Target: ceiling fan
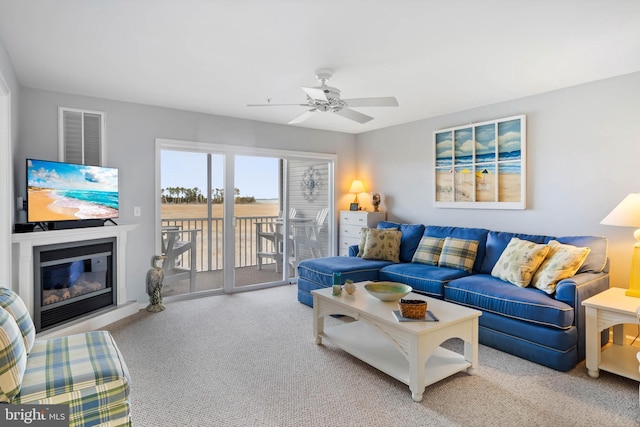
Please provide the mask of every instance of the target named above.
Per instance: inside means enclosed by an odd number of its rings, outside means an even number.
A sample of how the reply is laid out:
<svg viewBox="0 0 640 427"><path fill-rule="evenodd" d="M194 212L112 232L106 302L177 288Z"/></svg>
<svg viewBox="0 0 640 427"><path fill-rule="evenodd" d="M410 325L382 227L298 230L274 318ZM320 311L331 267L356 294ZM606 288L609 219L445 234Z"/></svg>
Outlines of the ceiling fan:
<svg viewBox="0 0 640 427"><path fill-rule="evenodd" d="M361 123L366 123L374 118L351 109L350 107L389 107L398 106L398 100L394 97L380 97L364 98L340 99L340 90L326 85L327 81L332 77L334 71L327 69L321 69L316 71L316 77L320 82L322 86L312 87L300 87L305 93L307 98L306 103L294 104L249 104L248 107L276 106L301 106L308 107L308 110L289 122L289 124L296 124L302 122L318 112L325 112L329 111L351 120Z"/></svg>

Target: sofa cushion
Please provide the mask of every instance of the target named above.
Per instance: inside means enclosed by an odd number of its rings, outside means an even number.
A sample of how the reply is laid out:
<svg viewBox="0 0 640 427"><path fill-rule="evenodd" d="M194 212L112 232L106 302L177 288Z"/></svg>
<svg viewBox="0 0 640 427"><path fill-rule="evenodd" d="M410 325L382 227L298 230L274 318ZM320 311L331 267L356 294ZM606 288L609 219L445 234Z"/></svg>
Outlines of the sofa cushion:
<svg viewBox="0 0 640 427"><path fill-rule="evenodd" d="M36 335L35 326L26 306L17 293L7 288L0 288L0 306L9 312L14 318L20 330L25 344L25 348L28 354L32 347Z"/></svg>
<svg viewBox="0 0 640 427"><path fill-rule="evenodd" d="M574 318L574 309L566 303L556 300L540 290L533 288L520 288L502 280L487 274L476 274L451 281L445 285L444 294L445 300L468 306L520 320L562 329L571 328Z"/></svg>
<svg viewBox="0 0 640 427"><path fill-rule="evenodd" d="M25 345L21 332L13 316L6 310L0 307L0 403L11 403L20 390L26 368L27 360L27 355Z"/></svg>
<svg viewBox="0 0 640 427"><path fill-rule="evenodd" d="M298 266L298 276L308 281L323 287L331 287L333 284L333 272L341 272L343 281L349 279L358 282L368 280L379 280L379 270L384 267L393 264L389 261L367 260L357 257L345 257L336 256L329 257L309 259L301 261Z"/></svg>
<svg viewBox="0 0 640 427"><path fill-rule="evenodd" d="M401 262L411 262L414 254L423 235L424 234L425 226L421 224L400 224L388 221L381 221L377 226L377 228L394 228L402 232L402 235L400 247L400 253L399 258Z"/></svg>
<svg viewBox="0 0 640 427"><path fill-rule="evenodd" d="M444 239L435 237L423 236L415 252L411 262L437 266L444 241Z"/></svg>
<svg viewBox="0 0 640 427"><path fill-rule="evenodd" d="M423 264L415 263L402 263L388 265L380 270L380 280L398 282L406 284L412 287L414 291L438 298L442 300L444 293L444 285L450 281L468 275L469 273L456 269L445 268Z"/></svg>
<svg viewBox="0 0 640 427"><path fill-rule="evenodd" d="M486 244L486 254L479 270L481 273L490 274L496 263L507 246L513 237L529 241L540 244L545 244L554 238L550 236L524 234L516 233L493 231L489 231L487 235Z"/></svg>
<svg viewBox="0 0 640 427"><path fill-rule="evenodd" d="M44 340L36 340L29 356L20 394L16 398L15 403L46 404L68 404L70 408L70 425L96 425L114 420L128 417L130 410L128 399L130 384L130 376L126 365L111 335L104 330Z"/></svg>
<svg viewBox="0 0 640 427"><path fill-rule="evenodd" d="M401 235L400 231L388 229L363 229L363 234L367 234L366 235L362 256L363 259L372 260L384 260L394 262L399 262L399 258Z"/></svg>
<svg viewBox="0 0 640 427"><path fill-rule="evenodd" d="M556 283L561 280L569 278L575 275L584 262L590 251L589 247L578 247L571 245L562 244L552 239L548 244L550 250L540 267L533 276L532 285L544 291L548 294L552 294L555 290Z"/></svg>
<svg viewBox="0 0 640 427"><path fill-rule="evenodd" d="M450 237L468 240L473 240L478 241L478 246L476 258L473 267L473 271L475 272L479 271L485 256L485 249L488 230L479 228L453 227L428 225L425 229L424 236L439 237L443 238Z"/></svg>
<svg viewBox="0 0 640 427"><path fill-rule="evenodd" d="M513 237L503 252L492 270L491 275L514 284L520 287L527 287L530 283L534 274L542 263L550 249L549 245L543 244L539 244L526 240L522 240L516 237Z"/></svg>
<svg viewBox="0 0 640 427"><path fill-rule="evenodd" d="M444 241L438 262L438 267L451 268L471 272L477 255L478 247L478 241L472 240L459 239L451 237L446 237Z"/></svg>
<svg viewBox="0 0 640 427"><path fill-rule="evenodd" d="M559 243L582 247L590 247L590 252L585 261L578 271L577 274L585 272L596 273L602 272L606 268L608 257L608 241L606 237L600 236L566 236L564 237L559 237L556 239Z"/></svg>

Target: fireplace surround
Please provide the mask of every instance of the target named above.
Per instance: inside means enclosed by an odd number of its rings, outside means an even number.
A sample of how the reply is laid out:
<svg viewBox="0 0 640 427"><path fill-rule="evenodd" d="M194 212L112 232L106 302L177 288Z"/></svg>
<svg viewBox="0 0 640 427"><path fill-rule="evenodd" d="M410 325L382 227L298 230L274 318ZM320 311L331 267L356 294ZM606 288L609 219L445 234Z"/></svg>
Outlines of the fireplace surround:
<svg viewBox="0 0 640 427"><path fill-rule="evenodd" d="M59 243L61 244L34 247L34 321L37 333L101 309L115 305L117 291L115 270L116 238L107 238L86 241Z"/></svg>
<svg viewBox="0 0 640 427"><path fill-rule="evenodd" d="M72 242L83 242L112 237L116 239L115 250L113 258L115 266L113 270L116 305L86 315L38 333L38 337L44 339L95 330L126 317L136 313L140 308L136 300L127 301L127 242L129 234L137 228L138 224L106 225L102 227L46 231L39 231L27 233L15 233L11 235L12 245L12 287L21 297L28 309L30 315L34 318L34 249L43 246Z"/></svg>

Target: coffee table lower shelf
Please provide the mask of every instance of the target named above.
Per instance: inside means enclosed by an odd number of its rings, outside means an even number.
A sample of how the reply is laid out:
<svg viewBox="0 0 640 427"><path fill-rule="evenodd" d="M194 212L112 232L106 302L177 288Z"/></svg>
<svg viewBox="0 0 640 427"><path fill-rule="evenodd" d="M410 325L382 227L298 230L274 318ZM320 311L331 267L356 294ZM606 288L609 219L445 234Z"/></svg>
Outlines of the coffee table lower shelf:
<svg viewBox="0 0 640 427"><path fill-rule="evenodd" d="M410 385L410 366L409 362L395 345L372 326L362 321L357 321L325 329L320 336L350 354L398 380L405 384ZM464 371L471 367L471 363L465 360L464 355L439 347L430 355L425 364L425 387L459 372Z"/></svg>

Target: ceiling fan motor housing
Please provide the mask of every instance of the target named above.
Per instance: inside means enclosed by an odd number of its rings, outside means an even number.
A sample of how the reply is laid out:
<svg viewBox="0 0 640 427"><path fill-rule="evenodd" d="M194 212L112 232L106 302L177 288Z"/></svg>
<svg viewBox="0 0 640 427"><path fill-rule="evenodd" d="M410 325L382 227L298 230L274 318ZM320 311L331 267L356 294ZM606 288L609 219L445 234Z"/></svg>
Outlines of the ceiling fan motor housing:
<svg viewBox="0 0 640 427"><path fill-rule="evenodd" d="M310 98L308 99L311 104L320 111L338 111L346 106L345 102L340 99L340 90L336 88L324 85L314 88L321 90L325 93L327 100L321 100Z"/></svg>

